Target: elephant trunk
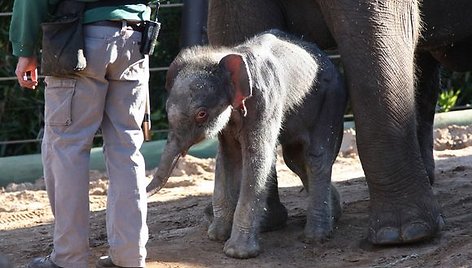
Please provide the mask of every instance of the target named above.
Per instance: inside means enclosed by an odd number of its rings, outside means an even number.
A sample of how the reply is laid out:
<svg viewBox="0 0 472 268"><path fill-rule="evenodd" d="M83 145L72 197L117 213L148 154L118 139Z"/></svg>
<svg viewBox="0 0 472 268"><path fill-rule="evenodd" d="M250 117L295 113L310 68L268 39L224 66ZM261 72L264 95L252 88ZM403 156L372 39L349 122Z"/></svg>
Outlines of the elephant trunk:
<svg viewBox="0 0 472 268"><path fill-rule="evenodd" d="M170 138L167 142L163 153L161 157L159 165L157 170L154 175L152 181L148 185L146 189L148 197L153 195L159 191L165 185L169 178L182 153L175 139Z"/></svg>

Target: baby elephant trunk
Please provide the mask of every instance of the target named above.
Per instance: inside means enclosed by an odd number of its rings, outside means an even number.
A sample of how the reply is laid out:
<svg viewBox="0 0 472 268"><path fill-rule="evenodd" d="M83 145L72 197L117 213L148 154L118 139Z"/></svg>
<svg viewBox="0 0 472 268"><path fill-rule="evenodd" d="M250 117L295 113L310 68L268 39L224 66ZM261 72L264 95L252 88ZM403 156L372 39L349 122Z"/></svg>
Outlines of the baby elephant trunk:
<svg viewBox="0 0 472 268"><path fill-rule="evenodd" d="M159 191L160 189L164 187L170 176L170 175L178 161L181 155L181 151L178 146L176 142L172 141L172 139L168 139L163 153L160 160L158 168L154 175L152 181L148 185L146 189L148 197L153 195Z"/></svg>

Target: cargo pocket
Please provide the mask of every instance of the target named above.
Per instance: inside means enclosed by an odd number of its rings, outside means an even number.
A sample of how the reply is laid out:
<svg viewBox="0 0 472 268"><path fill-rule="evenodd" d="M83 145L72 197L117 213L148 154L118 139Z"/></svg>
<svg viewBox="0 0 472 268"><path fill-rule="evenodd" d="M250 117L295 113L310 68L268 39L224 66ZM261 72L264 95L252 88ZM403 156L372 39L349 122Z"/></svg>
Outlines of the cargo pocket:
<svg viewBox="0 0 472 268"><path fill-rule="evenodd" d="M76 79L64 78L60 78L47 76L45 80L47 85L45 91L45 124L51 126L69 126L72 122L72 99L74 95L76 83Z"/></svg>

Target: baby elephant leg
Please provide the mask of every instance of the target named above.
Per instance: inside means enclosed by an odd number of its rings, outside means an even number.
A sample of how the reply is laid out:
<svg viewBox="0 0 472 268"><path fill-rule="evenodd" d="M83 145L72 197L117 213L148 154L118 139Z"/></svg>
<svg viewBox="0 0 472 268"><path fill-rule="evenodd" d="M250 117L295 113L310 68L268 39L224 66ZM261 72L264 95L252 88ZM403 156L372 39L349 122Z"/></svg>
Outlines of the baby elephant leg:
<svg viewBox="0 0 472 268"><path fill-rule="evenodd" d="M333 230L334 223L341 215L342 210L341 207L339 194L334 186L328 181L323 182L311 183L310 182L307 212L307 218L304 235L305 235L304 241L307 243L319 242L323 242L329 238Z"/></svg>
<svg viewBox="0 0 472 268"><path fill-rule="evenodd" d="M286 207L281 203L278 190L278 186L275 162L268 178L267 189L266 209L263 211L260 230L262 232L269 232L283 228L286 224L288 217L288 213ZM214 220L213 204L211 201L204 210L206 221L212 224L210 229L208 232L210 239L214 240L223 241L229 238L232 221L232 217L224 216L219 217L217 220ZM236 205L235 200L232 201L224 200L228 197L214 193L214 199L220 201L215 201L216 204L220 204L217 209L222 212L223 216L227 214L222 211L226 211L229 213L234 210ZM226 188L229 192L236 192L235 186ZM224 181L224 178L221 174L216 176L219 182ZM224 189L224 187L216 185L215 188ZM236 196L236 193L235 193L231 196ZM218 190L219 194L222 191ZM231 208L229 209L223 209L225 208Z"/></svg>
<svg viewBox="0 0 472 268"><path fill-rule="evenodd" d="M256 129L252 132L248 132L242 147L243 157L243 169L240 193L233 219L233 223L231 235L229 239L225 244L224 249L225 254L231 257L238 258L251 258L257 256L260 252L259 237L261 218L266 208L268 177L273 166L274 160L277 133L272 133L271 130L275 132L279 128L271 127L267 127L260 129ZM256 136L254 132L266 138L262 140L252 138Z"/></svg>
<svg viewBox="0 0 472 268"><path fill-rule="evenodd" d="M304 236L304 241L308 243L315 242L321 242L327 239L330 235L333 229L333 224L336 219L340 217L341 213L340 197L336 189L331 183L331 172L332 160L326 161L333 158L328 157L325 152L316 153L309 144L303 143L289 144L283 144L284 159L288 167L300 177L304 186L308 193L308 198L306 216L306 222Z"/></svg>
<svg viewBox="0 0 472 268"><path fill-rule="evenodd" d="M288 218L288 214L287 210L280 200L278 189L277 175L276 168L276 156L274 158L272 166L271 171L268 177L267 188L267 197L266 206L263 211L261 222L261 232L264 232L277 230L285 226Z"/></svg>
<svg viewBox="0 0 472 268"><path fill-rule="evenodd" d="M219 149L216 161L215 176L215 182L214 191L212 199L212 215L211 223L208 230L208 235L211 240L224 241L230 237L233 221L233 217L239 195L240 187L242 164L241 152L240 145L232 139L220 134L219 141Z"/></svg>

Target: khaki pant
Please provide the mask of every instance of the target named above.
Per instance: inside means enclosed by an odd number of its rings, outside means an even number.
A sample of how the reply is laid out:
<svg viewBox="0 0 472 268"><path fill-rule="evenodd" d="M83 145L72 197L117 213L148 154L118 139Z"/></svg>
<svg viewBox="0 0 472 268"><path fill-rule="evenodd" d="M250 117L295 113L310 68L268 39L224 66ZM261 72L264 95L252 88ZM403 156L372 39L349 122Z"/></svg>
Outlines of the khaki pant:
<svg viewBox="0 0 472 268"><path fill-rule="evenodd" d="M147 210L145 170L144 160L139 150L143 142L141 127L144 115L149 76L148 59L139 52L140 33L127 28L122 29L103 26L85 25L84 30L86 47L87 67L76 79L47 77L45 95L45 132L42 148L44 175L48 194L55 220L54 235L54 249L51 257L56 264L63 267L87 267L89 251L89 171L90 151L94 135L101 127L104 141L104 152L109 181L106 216L107 237L110 248L109 254L116 265L123 266L145 266L146 248L148 233L146 218Z"/></svg>

